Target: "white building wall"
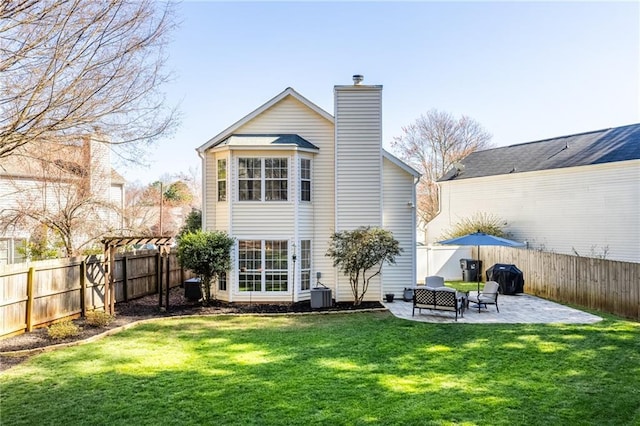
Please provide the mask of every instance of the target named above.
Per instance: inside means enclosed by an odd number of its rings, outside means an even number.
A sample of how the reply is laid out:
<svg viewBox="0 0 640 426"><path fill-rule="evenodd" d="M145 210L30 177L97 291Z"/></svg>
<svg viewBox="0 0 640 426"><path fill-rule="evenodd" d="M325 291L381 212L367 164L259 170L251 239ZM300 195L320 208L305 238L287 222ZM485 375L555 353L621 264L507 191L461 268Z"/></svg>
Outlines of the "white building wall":
<svg viewBox="0 0 640 426"><path fill-rule="evenodd" d="M400 246L403 250L400 256L396 257L396 265L383 265L383 272L382 285L384 293L393 293L398 297L402 297L404 287L413 287L416 283L416 273L415 256L416 248L415 225L414 177L390 161L385 158L383 162L383 228L393 232L394 238L400 242Z"/></svg>
<svg viewBox="0 0 640 426"><path fill-rule="evenodd" d="M460 180L441 183L441 212L427 225L427 239L429 243L437 242L443 233L462 218L470 216L475 212L492 213L505 220L508 224L505 229L512 239L527 242L530 248L559 253L595 257L606 255L606 259L623 261L640 262L640 251L637 246L640 239L640 160L620 162Z"/></svg>
<svg viewBox="0 0 640 426"><path fill-rule="evenodd" d="M361 226L382 226L382 86L353 85L351 86L336 86L334 90L335 99L336 175L336 191L335 200L337 216L334 228L339 231L356 229ZM338 278L336 299L341 301L353 299L348 278L339 273ZM379 276L370 281L369 288L364 300L381 300L381 281Z"/></svg>
<svg viewBox="0 0 640 426"><path fill-rule="evenodd" d="M290 180L289 202L253 203L231 201L229 213L233 219L228 231L235 237L285 239L292 243L303 238L312 240L312 278L318 270L322 275L322 283L334 283L335 272L330 259L324 255L334 228L334 136L333 123L315 112L293 97L288 96L233 132L237 134L297 134L320 149L317 153L289 151L247 151L246 155L233 149L233 160L228 160L231 167L228 184L229 200L237 200L234 180L237 156L271 156L284 155L289 158ZM221 212L216 210L215 183L215 167L212 159L215 149L207 151L205 158L205 222L207 229L213 229ZM312 203L297 205L299 195L298 186L298 161L301 155L312 159ZM256 300L256 294L233 294L233 301ZM266 301L278 299L283 302L283 296L260 293L260 299ZM233 289L237 284L232 273L228 285ZM296 285L299 286L299 271L296 271ZM291 300L289 295L284 300Z"/></svg>

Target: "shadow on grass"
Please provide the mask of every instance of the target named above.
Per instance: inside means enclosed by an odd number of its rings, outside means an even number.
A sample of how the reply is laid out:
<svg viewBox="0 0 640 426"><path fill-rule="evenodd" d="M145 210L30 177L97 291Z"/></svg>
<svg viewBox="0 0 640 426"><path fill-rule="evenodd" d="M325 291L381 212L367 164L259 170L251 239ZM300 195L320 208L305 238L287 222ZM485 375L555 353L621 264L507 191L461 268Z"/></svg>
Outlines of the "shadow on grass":
<svg viewBox="0 0 640 426"><path fill-rule="evenodd" d="M3 419L7 424L31 424L46 417L51 423L180 424L442 424L448 422L478 424L632 424L639 420L638 405L640 382L640 327L624 321L606 321L593 325L488 325L412 323L396 319L387 313L362 313L341 315L289 317L199 317L145 324L93 344L40 355L0 376Z"/></svg>

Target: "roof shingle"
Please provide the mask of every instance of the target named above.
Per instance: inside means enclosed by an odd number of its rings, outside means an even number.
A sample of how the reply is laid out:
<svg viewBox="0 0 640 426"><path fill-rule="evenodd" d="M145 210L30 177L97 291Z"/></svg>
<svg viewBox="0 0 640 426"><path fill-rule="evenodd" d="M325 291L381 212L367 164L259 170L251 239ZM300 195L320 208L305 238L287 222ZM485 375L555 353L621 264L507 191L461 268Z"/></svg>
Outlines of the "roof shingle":
<svg viewBox="0 0 640 426"><path fill-rule="evenodd" d="M474 152L469 155L460 162L464 167L452 168L438 181L456 180L479 177L589 165L631 160L640 159L640 123L625 126L560 137Z"/></svg>

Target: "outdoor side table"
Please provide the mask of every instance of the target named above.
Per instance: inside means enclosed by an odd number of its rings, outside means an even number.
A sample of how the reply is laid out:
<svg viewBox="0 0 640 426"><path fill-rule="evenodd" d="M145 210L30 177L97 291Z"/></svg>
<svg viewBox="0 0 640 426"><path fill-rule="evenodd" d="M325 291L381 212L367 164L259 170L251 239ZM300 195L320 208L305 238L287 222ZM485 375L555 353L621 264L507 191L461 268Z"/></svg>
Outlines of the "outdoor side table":
<svg viewBox="0 0 640 426"><path fill-rule="evenodd" d="M469 301L468 300L469 291L464 292L460 291L457 291L456 294L457 299L458 299L460 315L463 316L464 314L464 310L469 307L468 306Z"/></svg>

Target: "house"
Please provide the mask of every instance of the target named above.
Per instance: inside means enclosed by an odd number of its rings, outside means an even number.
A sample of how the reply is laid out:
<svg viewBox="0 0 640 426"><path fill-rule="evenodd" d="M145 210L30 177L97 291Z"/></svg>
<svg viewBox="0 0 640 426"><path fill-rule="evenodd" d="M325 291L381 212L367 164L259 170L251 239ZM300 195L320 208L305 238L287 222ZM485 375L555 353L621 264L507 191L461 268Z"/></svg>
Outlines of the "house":
<svg viewBox="0 0 640 426"><path fill-rule="evenodd" d="M232 271L217 285L217 298L237 302L279 302L309 300L311 288L323 285L332 289L333 297L338 301L353 301L348 279L333 267L331 258L325 256L332 232L355 229L361 226L375 226L391 230L405 252L396 259L398 264L384 266L382 276L373 279L364 300L381 300L384 293L402 294L403 288L415 284L415 185L420 174L382 148L382 86L361 84L362 76L354 76L354 84L334 86L334 117L291 88L285 90L196 149L203 160L203 229L225 231L237 240Z"/></svg>
<svg viewBox="0 0 640 426"><path fill-rule="evenodd" d="M110 148L104 143L87 138L81 141L63 142L43 142L18 148L10 156L0 159L0 264L15 263L26 260L22 254L25 242L40 238L47 234L56 234L29 216L50 217L62 216L74 210L77 217L73 241L79 245L107 231L117 232L123 228L122 212L124 207L124 179L111 167ZM58 253L65 256L69 253Z"/></svg>
<svg viewBox="0 0 640 426"><path fill-rule="evenodd" d="M461 219L477 212L493 214L505 220L510 238L527 242L529 249L631 262L640 262L640 123L625 126L554 138L475 152L468 156L439 180L440 194L440 212L427 226L427 242L432 243L438 241L443 233Z"/></svg>

